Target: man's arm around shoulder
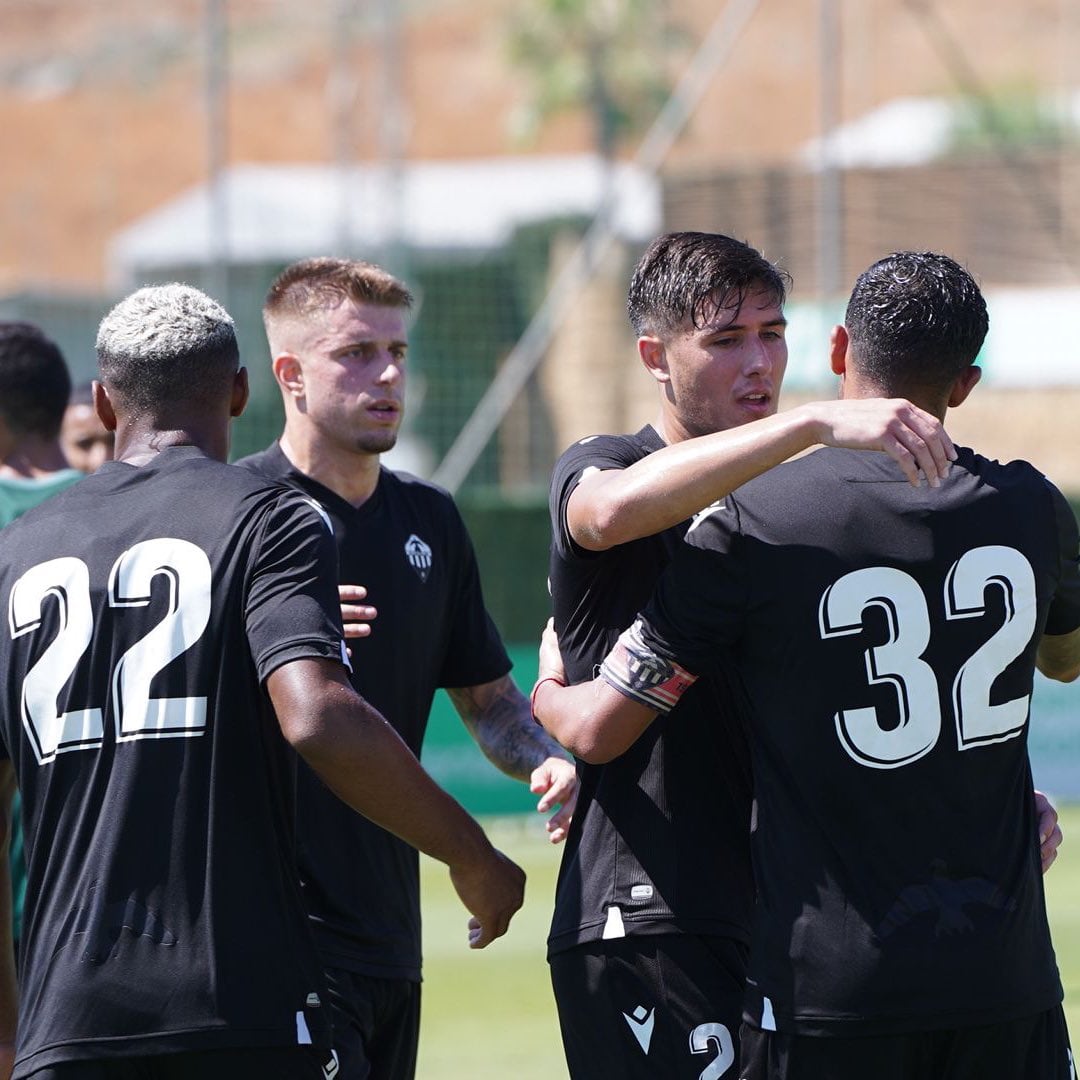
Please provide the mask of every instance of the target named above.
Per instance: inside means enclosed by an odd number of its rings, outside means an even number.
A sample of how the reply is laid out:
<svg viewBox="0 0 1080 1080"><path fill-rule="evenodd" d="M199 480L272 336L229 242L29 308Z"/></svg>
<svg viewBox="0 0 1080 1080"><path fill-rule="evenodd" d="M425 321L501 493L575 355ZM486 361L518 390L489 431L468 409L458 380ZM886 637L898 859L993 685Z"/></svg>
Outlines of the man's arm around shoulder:
<svg viewBox="0 0 1080 1080"><path fill-rule="evenodd" d="M731 429L670 444L623 469L588 469L567 501L567 529L574 542L586 550L600 551L660 532L677 525L755 477L815 444L884 451L894 458L910 483L917 484L922 473L935 487L946 474L956 450L938 420L902 399L864 399L814 403Z"/></svg>

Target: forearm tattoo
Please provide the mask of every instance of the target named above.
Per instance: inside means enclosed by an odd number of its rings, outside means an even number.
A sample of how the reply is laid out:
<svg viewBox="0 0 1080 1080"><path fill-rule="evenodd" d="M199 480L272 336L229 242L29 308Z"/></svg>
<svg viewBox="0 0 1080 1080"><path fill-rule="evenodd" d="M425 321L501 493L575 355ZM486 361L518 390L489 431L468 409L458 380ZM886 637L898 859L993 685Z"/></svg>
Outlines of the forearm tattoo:
<svg viewBox="0 0 1080 1080"><path fill-rule="evenodd" d="M447 693L466 726L488 759L503 772L517 779L528 781L532 771L551 756L566 757L562 748L533 721L528 700L506 675L495 682L474 687L448 689Z"/></svg>

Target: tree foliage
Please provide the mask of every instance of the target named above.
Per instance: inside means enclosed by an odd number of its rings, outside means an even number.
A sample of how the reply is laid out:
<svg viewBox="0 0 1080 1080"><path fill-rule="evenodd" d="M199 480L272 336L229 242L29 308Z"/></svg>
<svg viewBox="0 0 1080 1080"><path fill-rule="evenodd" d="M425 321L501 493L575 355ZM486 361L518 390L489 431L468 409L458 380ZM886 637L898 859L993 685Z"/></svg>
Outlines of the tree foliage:
<svg viewBox="0 0 1080 1080"><path fill-rule="evenodd" d="M602 157L612 158L619 140L646 128L671 91L668 62L685 35L670 18L661 0L519 0L510 20L508 40L510 58L527 79L531 94L515 116L516 136L533 137L553 115L585 108L591 117L595 147Z"/></svg>

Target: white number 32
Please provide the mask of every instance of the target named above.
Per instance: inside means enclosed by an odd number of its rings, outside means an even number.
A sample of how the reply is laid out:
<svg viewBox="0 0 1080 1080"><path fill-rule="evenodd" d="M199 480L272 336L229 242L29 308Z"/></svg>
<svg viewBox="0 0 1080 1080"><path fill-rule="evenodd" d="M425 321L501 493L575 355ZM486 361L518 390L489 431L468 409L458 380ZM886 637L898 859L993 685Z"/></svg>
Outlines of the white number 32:
<svg viewBox="0 0 1080 1080"><path fill-rule="evenodd" d="M892 728L883 727L874 706L840 709L833 718L840 741L851 758L869 767L887 769L903 766L926 755L938 741L943 717L935 671L921 658L930 644L931 624L926 600L915 578L893 567L869 567L845 575L824 592L819 605L819 626L822 639L857 634L863 629L865 610L877 607L885 614L888 640L864 653L869 684L891 684L896 694L900 721ZM949 569L944 586L944 613L947 620L975 618L986 614L985 590L997 587L1003 594L1005 613L1003 625L960 667L953 682L951 695L959 748L963 750L1016 737L1027 721L1030 694L999 704L990 704L991 687L998 676L1026 649L1036 629L1037 607L1034 573L1027 559L1014 548L985 545L967 552Z"/></svg>

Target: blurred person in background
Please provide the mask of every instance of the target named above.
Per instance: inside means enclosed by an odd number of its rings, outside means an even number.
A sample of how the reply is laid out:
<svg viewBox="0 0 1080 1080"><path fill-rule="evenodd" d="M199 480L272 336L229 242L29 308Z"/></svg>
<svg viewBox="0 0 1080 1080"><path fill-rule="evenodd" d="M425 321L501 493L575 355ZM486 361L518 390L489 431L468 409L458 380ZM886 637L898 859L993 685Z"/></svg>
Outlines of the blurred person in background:
<svg viewBox="0 0 1080 1080"><path fill-rule="evenodd" d="M0 514L0 527L7 525L28 510L81 479L83 474L69 467L58 438L71 387L69 370L58 346L35 325L17 321L1 321L0 326ZM10 866L11 890L0 882L0 906L6 904L10 892L11 913L9 917L0 909L0 924L4 933L10 928L13 946L17 950L21 932L26 879L21 822L21 798L11 785L0 797L9 811L11 823L9 859L0 859L5 867ZM0 949L8 947L0 938Z"/></svg>
<svg viewBox="0 0 1080 1080"><path fill-rule="evenodd" d="M113 457L114 433L107 430L96 413L93 402L92 382L88 381L77 385L73 390L63 417L60 434L61 446L70 466L84 473L92 473L102 464Z"/></svg>
<svg viewBox="0 0 1080 1080"><path fill-rule="evenodd" d="M70 374L58 346L37 327L26 322L0 321L0 526L8 524L30 508L81 479L82 474L69 466L60 442L60 430L71 390Z"/></svg>
<svg viewBox="0 0 1080 1080"><path fill-rule="evenodd" d="M408 474L387 469L379 457L395 445L405 405L410 293L404 284L375 265L343 259L313 257L286 268L270 286L263 311L273 370L285 407L285 429L275 445L237 464L264 477L286 483L316 500L334 526L346 632L352 636L352 685L384 715L419 758L434 693L444 687L468 730L492 764L540 794L538 811L555 811L547 826L553 842L564 838L578 786L573 765L559 746L533 722L528 701L510 677L510 660L484 604L474 551L460 514L447 492ZM348 1080L408 1080L415 1075L420 1017L421 941L418 855L408 844L343 809L310 770L301 769L298 793L299 862L305 898L328 975L342 1077Z"/></svg>

